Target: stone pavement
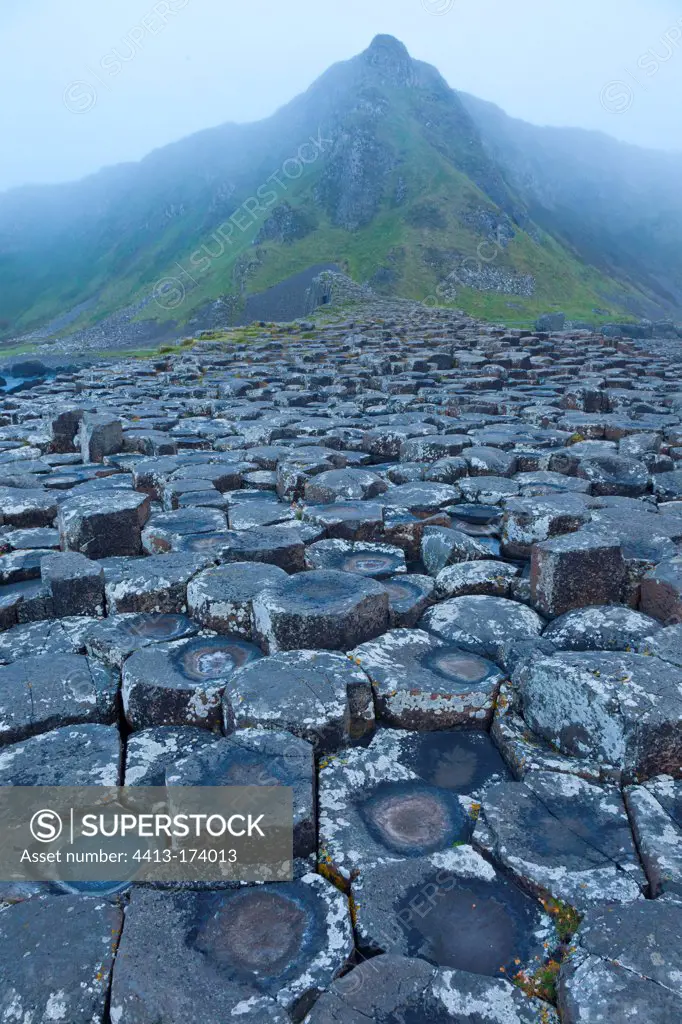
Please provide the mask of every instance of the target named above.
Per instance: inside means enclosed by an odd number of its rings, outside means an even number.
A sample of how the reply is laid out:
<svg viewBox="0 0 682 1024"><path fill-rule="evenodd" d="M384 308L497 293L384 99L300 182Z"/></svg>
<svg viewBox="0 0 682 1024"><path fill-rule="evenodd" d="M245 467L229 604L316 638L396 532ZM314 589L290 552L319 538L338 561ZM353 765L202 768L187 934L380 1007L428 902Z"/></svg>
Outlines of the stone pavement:
<svg viewBox="0 0 682 1024"><path fill-rule="evenodd" d="M548 1024L672 1024L682 1012L682 467L682 361L589 333L505 331L452 312L388 304L320 325L261 325L247 342L202 341L175 354L90 367L0 401L0 785L223 784L257 775L295 788L295 881L232 889L163 891L138 884L113 897L0 886L0 1021L132 1024L295 1023L332 1024Z"/></svg>

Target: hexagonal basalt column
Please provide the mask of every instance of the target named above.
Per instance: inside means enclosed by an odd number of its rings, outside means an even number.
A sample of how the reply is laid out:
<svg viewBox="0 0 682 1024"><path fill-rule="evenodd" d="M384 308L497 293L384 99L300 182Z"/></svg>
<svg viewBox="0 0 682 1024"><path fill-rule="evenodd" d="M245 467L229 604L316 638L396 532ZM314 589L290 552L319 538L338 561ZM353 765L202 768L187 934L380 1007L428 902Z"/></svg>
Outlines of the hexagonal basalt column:
<svg viewBox="0 0 682 1024"><path fill-rule="evenodd" d="M529 772L523 782L504 782L490 786L482 797L482 812L476 827L474 845L480 839L481 847L489 850L496 859L519 878L524 886L581 909L597 902L629 902L641 898L646 882L637 854L620 790L614 786L599 786L570 775L553 772Z"/></svg>
<svg viewBox="0 0 682 1024"><path fill-rule="evenodd" d="M150 501L148 496L133 491L112 490L97 494L80 494L66 499L59 507L58 522L61 545L64 550L77 551L93 559L115 556L128 556L141 554L141 530L149 515Z"/></svg>
<svg viewBox="0 0 682 1024"><path fill-rule="evenodd" d="M511 979L521 972L532 974L541 967L558 940L552 922L538 902L501 874L467 845L450 850L412 859L376 865L367 869L352 885L352 896L356 910L356 932L361 950L373 952L388 950L406 956L416 956L437 965L495 978L505 975Z"/></svg>
<svg viewBox="0 0 682 1024"><path fill-rule="evenodd" d="M457 729L434 732L419 732L389 729L382 729L377 732L369 748L375 755L387 758L393 764L399 764L415 773L429 785L450 790L466 798L466 805L479 801L483 790L494 783L506 781L511 778L509 771L497 748L487 732L468 729Z"/></svg>
<svg viewBox="0 0 682 1024"><path fill-rule="evenodd" d="M381 579L396 573L406 572L405 555L401 548L390 545L377 543L363 542L352 543L344 540L332 539L320 541L310 545L306 551L306 562L311 569L320 570L337 570L377 579Z"/></svg>
<svg viewBox="0 0 682 1024"><path fill-rule="evenodd" d="M128 786L165 786L166 768L172 768L181 760L200 750L207 745L218 742L218 737L204 729L195 727L182 727L162 726L143 730L129 735L126 745L126 758L124 784Z"/></svg>
<svg viewBox="0 0 682 1024"><path fill-rule="evenodd" d="M304 488L304 497L306 502L322 504L332 503L342 499L354 500L359 499L372 499L382 494L388 488L388 484L376 474L366 469L350 468L332 470L318 474L307 481Z"/></svg>
<svg viewBox="0 0 682 1024"><path fill-rule="evenodd" d="M314 744L318 754L332 751L371 732L374 727L374 709L371 684L366 674L343 655L329 652L304 650L279 653L239 669L230 680L223 697L225 727L228 732L235 728L263 727L285 730L301 736Z"/></svg>
<svg viewBox="0 0 682 1024"><path fill-rule="evenodd" d="M198 632L198 626L185 616L178 614L143 614L128 613L119 615L113 615L86 628L83 633L83 642L88 653L113 667L120 668L127 657L135 651L156 644L189 638Z"/></svg>
<svg viewBox="0 0 682 1024"><path fill-rule="evenodd" d="M299 882L243 888L239 891L163 893L134 890L114 973L111 1002L111 1020L153 1024L163 1019L164 1024L215 1024L215 1020L262 1024L266 1020L279 1024L289 1018L281 1010L295 1011L297 1006L327 988L344 967L353 950L352 928L345 898L320 876L308 875ZM163 955L159 956L159 936L163 936Z"/></svg>
<svg viewBox="0 0 682 1024"><path fill-rule="evenodd" d="M41 561L41 579L49 587L55 616L59 618L68 616L89 615L102 615L104 611L104 578L101 566L76 552L46 555Z"/></svg>
<svg viewBox="0 0 682 1024"><path fill-rule="evenodd" d="M607 536L580 531L533 546L531 561L531 594L533 603L540 613L548 617L555 617L576 608L620 602L625 580L625 568L618 540Z"/></svg>
<svg viewBox="0 0 682 1024"><path fill-rule="evenodd" d="M133 729L166 725L195 725L219 731L221 726L221 697L227 681L237 667L262 656L260 648L240 638L217 637L183 640L172 643L155 645L137 651L128 658L123 667L123 706L127 720Z"/></svg>
<svg viewBox="0 0 682 1024"><path fill-rule="evenodd" d="M467 562L447 567L441 570L436 577L436 592L440 597L451 598L465 596L481 595L507 597L513 581L519 576L520 568L497 560L485 559L480 561Z"/></svg>
<svg viewBox="0 0 682 1024"><path fill-rule="evenodd" d="M69 1024L102 1024L108 1019L107 1002L110 975L123 918L121 908L103 900L61 895L31 899L6 909L0 917L0 942L4 951L0 962L0 1019L7 1021L62 1021Z"/></svg>
<svg viewBox="0 0 682 1024"><path fill-rule="evenodd" d="M474 827L474 820L467 807L452 790L429 784L404 764L393 762L385 747L346 751L321 768L319 786L320 826L320 870L345 885L374 864L414 857L448 849L454 845L469 841Z"/></svg>
<svg viewBox="0 0 682 1024"><path fill-rule="evenodd" d="M112 725L86 724L75 726L67 726L37 735L6 747L0 753L0 786L79 786L88 785L115 786L119 785L122 748L118 730Z"/></svg>
<svg viewBox="0 0 682 1024"><path fill-rule="evenodd" d="M682 1018L682 985L679 968L682 946L680 923L682 904L643 900L623 907L608 906L591 909L585 916L577 937L577 947L561 969L558 990L558 1003L564 1024L589 1024L593 1021L641 1020L651 1024L669 1024Z"/></svg>
<svg viewBox="0 0 682 1024"><path fill-rule="evenodd" d="M310 859L316 848L315 767L312 744L289 733L252 728L240 731L227 738L199 746L186 756L181 753L177 762L166 766L164 783L168 786L285 786L293 789L293 846L294 858L305 860L304 871L311 869Z"/></svg>
<svg viewBox="0 0 682 1024"><path fill-rule="evenodd" d="M626 651L632 650L643 639L652 635L661 628L660 623L649 617L625 607L615 606L598 606L573 610L553 620L543 633L543 639L549 640L558 650L603 650Z"/></svg>
<svg viewBox="0 0 682 1024"><path fill-rule="evenodd" d="M491 660L501 662L505 644L511 640L530 640L539 637L545 624L544 620L531 609L522 604L508 599L479 595L448 599L428 610L419 622L420 627L451 643Z"/></svg>
<svg viewBox="0 0 682 1024"><path fill-rule="evenodd" d="M121 421L111 414L101 414L85 412L80 423L80 444L83 463L93 462L102 463L104 456L121 451L123 447L123 437Z"/></svg>
<svg viewBox="0 0 682 1024"><path fill-rule="evenodd" d="M192 539L200 545L202 538L208 538L206 544L224 543L227 531L227 522L225 513L217 509L203 508L194 508L190 510L183 509L151 515L142 532L142 542L145 553L153 554L176 550L183 550L183 540Z"/></svg>
<svg viewBox="0 0 682 1024"><path fill-rule="evenodd" d="M362 501L343 501L337 503L309 506L303 510L303 520L324 528L328 537L356 541L374 540L380 534L383 526L383 505Z"/></svg>
<svg viewBox="0 0 682 1024"><path fill-rule="evenodd" d="M156 614L184 613L187 609L187 584L197 573L211 564L211 559L203 555L174 552L164 555L155 555L138 559L112 559L105 561L105 591L108 613L134 612Z"/></svg>
<svg viewBox="0 0 682 1024"><path fill-rule="evenodd" d="M240 562L249 561L267 563L278 566L288 573L301 572L305 567L305 550L303 541L297 531L280 526L265 526L258 528L250 528L239 531L231 530L226 533L224 543L220 551L220 559L225 562Z"/></svg>
<svg viewBox="0 0 682 1024"><path fill-rule="evenodd" d="M381 581L389 595L389 613L391 628L414 627L430 603L435 590L434 580L429 576L410 573L406 575L397 575Z"/></svg>
<svg viewBox="0 0 682 1024"><path fill-rule="evenodd" d="M525 719L529 727L568 756L582 759L591 758L622 772L630 780L676 771L682 758L682 670L656 658L620 652L563 652L552 656L539 655L519 665L512 678L522 698Z"/></svg>
<svg viewBox="0 0 682 1024"><path fill-rule="evenodd" d="M252 599L268 585L287 579L287 575L279 566L249 562L234 562L215 568L209 569L195 577L188 585L187 595L189 612L198 623L220 633L230 633L251 639L252 633Z"/></svg>
<svg viewBox="0 0 682 1024"><path fill-rule="evenodd" d="M649 881L651 895L657 896L664 892L673 894L676 899L682 900L682 782L664 774L640 786L634 786L626 790L626 802L639 853Z"/></svg>
<svg viewBox="0 0 682 1024"><path fill-rule="evenodd" d="M10 665L0 667L0 744L15 742L31 735L71 724L91 722L107 724L115 719L119 679L118 674L95 661L79 655L60 654L28 657Z"/></svg>
<svg viewBox="0 0 682 1024"><path fill-rule="evenodd" d="M378 717L388 724L413 729L441 729L474 722L483 725L491 719L496 693L504 676L492 662L442 641L420 629L398 629L356 648L348 654L369 675L375 690Z"/></svg>
<svg viewBox="0 0 682 1024"><path fill-rule="evenodd" d="M388 626L388 593L380 583L351 573L332 571L311 571L296 575L265 589L253 600L254 633L271 654L281 650L308 649L347 650L364 641L382 633Z"/></svg>

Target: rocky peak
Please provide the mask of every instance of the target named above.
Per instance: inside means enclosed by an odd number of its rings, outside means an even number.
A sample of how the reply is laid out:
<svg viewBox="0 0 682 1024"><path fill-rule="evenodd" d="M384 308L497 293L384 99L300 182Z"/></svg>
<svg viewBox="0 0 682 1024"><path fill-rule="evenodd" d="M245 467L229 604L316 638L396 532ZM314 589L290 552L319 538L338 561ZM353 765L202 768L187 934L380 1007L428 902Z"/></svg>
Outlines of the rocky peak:
<svg viewBox="0 0 682 1024"><path fill-rule="evenodd" d="M414 79L414 65L409 53L404 44L391 35L380 34L375 37L368 48L361 54L361 58L374 69L380 73L382 79L401 85L410 85Z"/></svg>

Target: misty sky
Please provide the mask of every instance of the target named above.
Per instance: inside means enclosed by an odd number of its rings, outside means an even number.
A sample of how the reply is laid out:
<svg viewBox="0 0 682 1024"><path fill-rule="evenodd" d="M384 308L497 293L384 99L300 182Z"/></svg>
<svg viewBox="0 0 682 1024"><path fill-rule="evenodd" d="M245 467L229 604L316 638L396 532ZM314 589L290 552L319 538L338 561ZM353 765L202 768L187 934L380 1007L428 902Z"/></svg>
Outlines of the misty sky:
<svg viewBox="0 0 682 1024"><path fill-rule="evenodd" d="M138 159L151 150L200 129L229 121L248 121L264 117L298 93L332 63L361 52L378 32L400 37L414 56L436 65L452 86L497 103L512 115L537 123L600 129L625 141L652 147L682 150L682 6L673 0L425 0L240 0L0 0L0 39L3 57L0 67L0 190L28 182L54 182L79 178L108 164Z"/></svg>

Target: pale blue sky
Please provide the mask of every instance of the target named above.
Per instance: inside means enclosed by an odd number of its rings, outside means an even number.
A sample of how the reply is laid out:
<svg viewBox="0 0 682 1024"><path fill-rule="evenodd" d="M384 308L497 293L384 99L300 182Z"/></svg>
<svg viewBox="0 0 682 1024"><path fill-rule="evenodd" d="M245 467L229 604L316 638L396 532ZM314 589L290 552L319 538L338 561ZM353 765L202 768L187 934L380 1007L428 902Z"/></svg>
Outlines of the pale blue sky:
<svg viewBox="0 0 682 1024"><path fill-rule="evenodd" d="M652 147L682 149L682 7L672 0L437 0L240 0L21 0L0 0L0 94L4 98L0 107L0 190L23 183L73 180L106 165L139 158L151 150L200 129L231 120L248 121L265 116L302 90L331 63L358 53L380 32L398 36L414 56L435 64L451 85L497 103L511 114L539 124L570 125L602 130L623 140Z"/></svg>

